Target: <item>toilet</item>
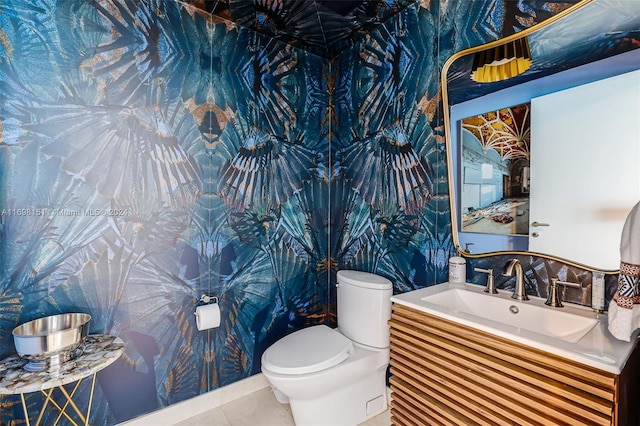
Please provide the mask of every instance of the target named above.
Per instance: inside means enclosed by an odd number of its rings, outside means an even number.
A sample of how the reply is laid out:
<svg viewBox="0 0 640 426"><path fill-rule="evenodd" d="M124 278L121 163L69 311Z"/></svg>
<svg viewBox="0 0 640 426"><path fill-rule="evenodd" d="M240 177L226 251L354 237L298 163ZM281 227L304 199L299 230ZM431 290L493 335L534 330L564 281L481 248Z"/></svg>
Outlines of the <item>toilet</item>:
<svg viewBox="0 0 640 426"><path fill-rule="evenodd" d="M282 338L267 349L261 357L262 372L269 382L279 402L289 402L296 426L354 426L386 410L387 406L386 381L386 372L389 361L389 322L391 311L392 282L387 279L371 273L349 270L342 270L337 272L337 314L338 328L333 329L325 325L318 325L299 330Z"/></svg>

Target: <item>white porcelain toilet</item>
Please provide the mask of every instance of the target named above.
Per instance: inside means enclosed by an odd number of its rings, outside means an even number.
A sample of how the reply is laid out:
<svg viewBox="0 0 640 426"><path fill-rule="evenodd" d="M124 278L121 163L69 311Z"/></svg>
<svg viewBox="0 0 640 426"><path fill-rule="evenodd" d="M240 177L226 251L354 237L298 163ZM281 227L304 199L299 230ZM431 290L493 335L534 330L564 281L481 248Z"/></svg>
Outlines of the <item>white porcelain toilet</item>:
<svg viewBox="0 0 640 426"><path fill-rule="evenodd" d="M386 278L366 272L343 270L337 273L337 311L338 329L332 329L324 325L314 326L297 331L282 338L266 350L262 357L262 372L270 383L280 402L289 401L296 425L341 426L355 426L387 409L386 380L386 371L389 361L389 322L391 310L392 283Z"/></svg>

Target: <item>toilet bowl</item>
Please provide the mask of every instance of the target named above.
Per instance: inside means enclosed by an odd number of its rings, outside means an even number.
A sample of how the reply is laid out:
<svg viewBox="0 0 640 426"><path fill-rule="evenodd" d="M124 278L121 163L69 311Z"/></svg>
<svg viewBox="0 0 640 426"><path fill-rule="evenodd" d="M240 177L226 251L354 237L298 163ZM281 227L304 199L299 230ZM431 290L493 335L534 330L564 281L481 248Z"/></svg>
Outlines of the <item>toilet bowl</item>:
<svg viewBox="0 0 640 426"><path fill-rule="evenodd" d="M387 322L390 318L392 287L391 282L385 278L372 274L358 271L339 271L337 300L338 306L338 329L333 329L325 325L317 325L297 331L279 340L265 351L261 359L263 373L281 402L288 399L296 425L348 426L357 425L387 409L386 382L386 371L389 361L389 330Z"/></svg>

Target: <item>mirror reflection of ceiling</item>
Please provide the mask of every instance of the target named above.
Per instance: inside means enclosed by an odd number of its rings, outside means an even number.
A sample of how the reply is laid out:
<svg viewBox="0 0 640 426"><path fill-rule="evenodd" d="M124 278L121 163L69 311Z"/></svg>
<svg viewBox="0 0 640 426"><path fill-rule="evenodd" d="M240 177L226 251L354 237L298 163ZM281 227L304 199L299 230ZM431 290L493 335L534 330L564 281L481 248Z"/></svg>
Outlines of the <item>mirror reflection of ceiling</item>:
<svg viewBox="0 0 640 426"><path fill-rule="evenodd" d="M588 63L640 48L640 0L596 0L576 12L533 33L529 37L533 66L522 75L503 81L492 83L477 83L470 79L473 55L467 55L456 60L449 69L447 78L448 82L449 104L453 105L483 96L493 92ZM606 12L602 12L604 7L608 8ZM637 50L638 54L640 62L640 50Z"/></svg>
<svg viewBox="0 0 640 426"><path fill-rule="evenodd" d="M462 119L462 128L472 133L482 147L483 152L494 150L499 156L502 161L521 159L529 160L530 156L530 104L522 104Z"/></svg>

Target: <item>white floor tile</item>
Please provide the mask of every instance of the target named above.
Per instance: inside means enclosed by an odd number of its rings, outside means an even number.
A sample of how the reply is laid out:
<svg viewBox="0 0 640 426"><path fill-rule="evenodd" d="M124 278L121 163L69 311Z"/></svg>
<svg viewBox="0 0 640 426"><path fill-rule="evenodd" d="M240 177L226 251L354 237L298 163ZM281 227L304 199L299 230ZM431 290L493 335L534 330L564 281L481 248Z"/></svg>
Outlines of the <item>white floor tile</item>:
<svg viewBox="0 0 640 426"><path fill-rule="evenodd" d="M219 407L202 414L183 421L173 426L295 426L289 404L279 404L268 386L248 395L229 402ZM391 422L389 409L381 414L361 424L360 426L389 426Z"/></svg>
<svg viewBox="0 0 640 426"><path fill-rule="evenodd" d="M386 411L380 414L361 424L360 426L391 426L391 414L388 408Z"/></svg>
<svg viewBox="0 0 640 426"><path fill-rule="evenodd" d="M173 426L231 426L231 424L228 420L221 406L211 410L207 412L193 417L178 423Z"/></svg>
<svg viewBox="0 0 640 426"><path fill-rule="evenodd" d="M287 405L278 404L269 387L221 406L232 426L249 425L263 425L268 426L275 425L294 425L292 417Z"/></svg>

